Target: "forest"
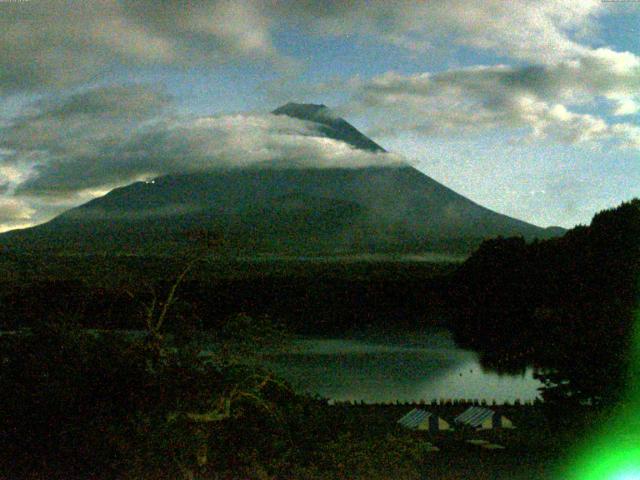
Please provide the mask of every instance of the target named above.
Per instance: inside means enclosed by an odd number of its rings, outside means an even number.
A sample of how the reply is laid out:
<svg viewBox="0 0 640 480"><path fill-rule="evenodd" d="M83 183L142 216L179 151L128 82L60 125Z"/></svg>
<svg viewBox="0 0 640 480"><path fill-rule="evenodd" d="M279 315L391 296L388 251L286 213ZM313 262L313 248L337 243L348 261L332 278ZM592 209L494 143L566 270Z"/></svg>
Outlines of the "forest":
<svg viewBox="0 0 640 480"><path fill-rule="evenodd" d="M527 244L520 238L499 238L486 241L453 275L455 307L449 324L458 342L479 352L485 365L499 371L517 371L532 365L545 385L543 396L546 402L585 402L610 404L617 401L624 391L633 354L634 322L639 296L640 268L640 200L636 199L612 209L597 213L589 226L579 226L567 232L563 237Z"/></svg>

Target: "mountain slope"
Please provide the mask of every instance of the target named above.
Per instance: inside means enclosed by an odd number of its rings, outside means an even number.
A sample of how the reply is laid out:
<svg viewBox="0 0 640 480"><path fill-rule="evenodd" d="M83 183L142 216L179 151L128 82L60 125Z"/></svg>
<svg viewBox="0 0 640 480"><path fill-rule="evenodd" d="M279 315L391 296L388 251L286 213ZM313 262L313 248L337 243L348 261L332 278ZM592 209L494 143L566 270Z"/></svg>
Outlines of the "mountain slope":
<svg viewBox="0 0 640 480"><path fill-rule="evenodd" d="M343 119L335 116L331 112L325 105L288 103L271 112L276 115L286 115L291 117L314 122L319 124L319 129L323 134L329 138L343 141L357 148L372 152L385 152L386 150L361 133L354 127Z"/></svg>
<svg viewBox="0 0 640 480"><path fill-rule="evenodd" d="M172 251L185 241L184 232L193 229L205 229L221 233L230 247L245 254L260 252L291 254L320 254L386 252L421 252L430 251L469 252L486 237L520 235L528 239L549 237L556 233L497 213L476 204L409 166L382 166L369 168L285 169L251 168L159 177L153 182L139 182L114 190L108 194L69 211L43 225L2 235L0 241L9 246L58 251L155 253ZM327 137L344 141L355 147L374 152L385 151L345 121L332 115L325 106L316 105L287 104L273 112L317 123Z"/></svg>

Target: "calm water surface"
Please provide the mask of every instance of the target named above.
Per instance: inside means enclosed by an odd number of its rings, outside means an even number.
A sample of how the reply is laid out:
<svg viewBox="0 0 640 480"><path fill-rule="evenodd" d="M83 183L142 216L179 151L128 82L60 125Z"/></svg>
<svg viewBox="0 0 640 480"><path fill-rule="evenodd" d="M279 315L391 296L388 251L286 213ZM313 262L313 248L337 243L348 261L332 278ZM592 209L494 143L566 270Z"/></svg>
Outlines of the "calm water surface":
<svg viewBox="0 0 640 480"><path fill-rule="evenodd" d="M434 330L425 333L417 334L396 335L392 338L373 335L359 335L349 338L305 338L296 340L287 352L266 357L268 366L292 383L296 389L334 400L363 400L369 403L378 402L426 400L445 398L476 399L494 401L534 400L538 395L537 389L541 384L533 378L531 369L520 376L503 376L482 370L475 353L457 348L448 332L443 330Z"/></svg>
<svg viewBox="0 0 640 480"><path fill-rule="evenodd" d="M297 390L339 401L364 401L368 403L382 402L451 399L475 399L500 402L519 399L523 401L536 399L541 384L533 378L531 369L518 376L500 375L482 370L475 353L458 348L454 343L449 332L442 329L435 329L424 332L409 334L370 333L353 335L347 338L301 338L294 341L284 352L263 356L263 360L268 367L290 382ZM127 335L143 335L142 331L128 331ZM1 335L16 332L0 332Z"/></svg>

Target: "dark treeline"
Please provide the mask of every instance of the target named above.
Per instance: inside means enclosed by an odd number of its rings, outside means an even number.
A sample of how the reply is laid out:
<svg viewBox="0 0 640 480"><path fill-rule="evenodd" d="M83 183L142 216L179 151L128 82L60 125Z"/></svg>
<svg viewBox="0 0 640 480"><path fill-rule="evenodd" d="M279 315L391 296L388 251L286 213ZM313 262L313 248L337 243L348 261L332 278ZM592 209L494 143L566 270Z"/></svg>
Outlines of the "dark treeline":
<svg viewBox="0 0 640 480"><path fill-rule="evenodd" d="M549 402L559 399L609 403L616 400L625 387L631 354L630 345L633 336L634 312L638 298L638 281L640 273L640 199L594 215L591 225L575 227L560 238L527 244L522 238L499 238L484 242L475 254L467 260L454 276L455 294L455 312L451 325L457 342L480 352L484 364L499 371L510 372L534 366L540 379L545 383L544 399Z"/></svg>
<svg viewBox="0 0 640 480"><path fill-rule="evenodd" d="M193 327L206 329L215 328L228 316L242 312L255 316L268 316L288 326L297 333L312 334L333 334L366 327L394 328L441 323L446 310L445 301L447 286L447 277L435 275L433 268L417 269L413 275L400 277L392 274L387 277L381 274L363 276L337 271L330 275L289 274L247 275L243 278L231 278L219 275L185 281L180 287L178 299L171 312L171 325L177 328ZM134 329L143 327L139 316L143 313L141 306L148 302L154 294L161 295L171 286L171 274L158 273L155 278L95 283L91 281L76 279L52 279L20 283L6 282L0 285L0 328L8 330L30 327L61 315L74 316L77 323L85 327L111 329Z"/></svg>

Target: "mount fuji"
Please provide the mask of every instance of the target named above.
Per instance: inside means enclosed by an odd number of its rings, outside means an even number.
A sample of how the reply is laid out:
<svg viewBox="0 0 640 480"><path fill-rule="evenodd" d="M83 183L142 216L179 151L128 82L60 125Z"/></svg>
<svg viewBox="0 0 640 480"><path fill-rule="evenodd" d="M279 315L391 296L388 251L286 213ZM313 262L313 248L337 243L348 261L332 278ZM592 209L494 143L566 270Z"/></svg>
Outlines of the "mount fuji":
<svg viewBox="0 0 640 480"><path fill-rule="evenodd" d="M561 234L559 227L543 228L500 214L475 203L408 165L389 165L382 163L356 168L339 167L323 168L253 167L161 176L152 181L131 183L65 212L45 224L0 235L0 243L15 250L45 250L50 252L147 254L171 252L187 243L184 232L200 228L217 233L240 254L333 255L369 253L414 253L433 252L468 253L487 237L521 235L527 239L552 237ZM312 123L319 135L348 144L351 149L384 154L384 149L323 105L289 103L271 112Z"/></svg>

